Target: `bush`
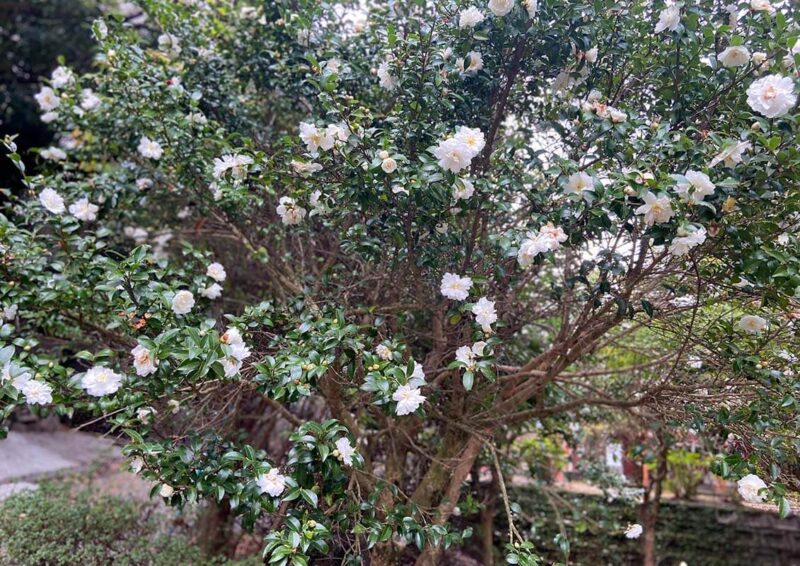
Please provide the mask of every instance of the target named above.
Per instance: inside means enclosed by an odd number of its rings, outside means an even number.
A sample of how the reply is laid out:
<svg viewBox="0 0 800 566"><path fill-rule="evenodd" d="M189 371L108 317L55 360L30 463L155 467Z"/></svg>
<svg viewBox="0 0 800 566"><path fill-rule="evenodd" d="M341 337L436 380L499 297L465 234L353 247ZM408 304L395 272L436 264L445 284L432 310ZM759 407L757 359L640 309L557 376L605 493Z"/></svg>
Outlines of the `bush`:
<svg viewBox="0 0 800 566"><path fill-rule="evenodd" d="M129 565L170 566L181 564L206 565L218 564L235 565L259 564L258 560L234 563L223 559L204 556L200 549L184 534L174 532L174 527L150 505L112 496L95 494L90 488L76 489L72 482L42 483L38 491L20 493L10 497L0 505L0 563L4 566L65 566L79 564L83 566Z"/></svg>

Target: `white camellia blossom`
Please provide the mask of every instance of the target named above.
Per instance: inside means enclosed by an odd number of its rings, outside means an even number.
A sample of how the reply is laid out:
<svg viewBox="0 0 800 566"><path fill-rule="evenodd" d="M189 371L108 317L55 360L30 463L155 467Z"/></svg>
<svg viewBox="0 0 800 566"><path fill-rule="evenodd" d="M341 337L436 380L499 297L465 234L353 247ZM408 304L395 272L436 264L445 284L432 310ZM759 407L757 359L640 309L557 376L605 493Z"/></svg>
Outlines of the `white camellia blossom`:
<svg viewBox="0 0 800 566"><path fill-rule="evenodd" d="M304 177L320 171L323 169L322 165L312 162L304 162L296 160L292 160L291 165L294 171Z"/></svg>
<svg viewBox="0 0 800 566"><path fill-rule="evenodd" d="M752 109L768 118L774 118L782 116L789 112L795 105L797 98L793 92L794 84L792 78L774 74L754 81L747 90L747 103Z"/></svg>
<svg viewBox="0 0 800 566"><path fill-rule="evenodd" d="M649 191L643 196L644 204L638 207L635 212L637 214L643 214L647 226L669 222L674 215L670 200L667 196L658 196Z"/></svg>
<svg viewBox="0 0 800 566"><path fill-rule="evenodd" d="M625 529L624 533L625 537L629 539L636 539L640 537L643 532L643 527L639 524L631 524Z"/></svg>
<svg viewBox="0 0 800 566"><path fill-rule="evenodd" d="M21 386L20 390L25 397L27 403L32 405L36 404L43 405L52 403L52 394L53 388L45 382L33 379L27 379Z"/></svg>
<svg viewBox="0 0 800 566"><path fill-rule="evenodd" d="M285 489L287 477L281 474L280 474L277 468L273 468L265 474L261 474L256 481L261 493L266 493L273 497L277 497L281 495Z"/></svg>
<svg viewBox="0 0 800 566"><path fill-rule="evenodd" d="M658 21L655 27L655 33L660 33L666 30L672 31L673 32L677 30L680 23L680 9L674 5L669 5L660 12Z"/></svg>
<svg viewBox="0 0 800 566"><path fill-rule="evenodd" d="M87 371L81 379L81 386L89 395L93 396L100 397L112 394L119 390L123 379L123 376L104 366L95 366Z"/></svg>
<svg viewBox="0 0 800 566"><path fill-rule="evenodd" d="M745 46L729 46L719 54L718 59L725 67L734 68L746 65L750 60L750 52Z"/></svg>
<svg viewBox="0 0 800 566"><path fill-rule="evenodd" d="M498 17L502 17L506 15L513 9L516 0L489 0L487 7L491 10L494 15Z"/></svg>
<svg viewBox="0 0 800 566"><path fill-rule="evenodd" d="M34 97L41 110L47 112L54 110L59 107L61 101L59 97L51 87L44 86Z"/></svg>
<svg viewBox="0 0 800 566"><path fill-rule="evenodd" d="M173 297L171 303L171 308L176 315L183 315L189 313L192 309L195 303L194 295L190 291L184 290L179 290Z"/></svg>
<svg viewBox="0 0 800 566"><path fill-rule="evenodd" d="M51 112L46 112L41 115L40 118L43 123L50 123L58 119L59 115L57 112L49 111Z"/></svg>
<svg viewBox="0 0 800 566"><path fill-rule="evenodd" d="M40 151L40 156L45 159L51 161L62 161L67 159L67 155L65 151L59 148L52 146Z"/></svg>
<svg viewBox="0 0 800 566"><path fill-rule="evenodd" d="M769 0L751 0L750 4L753 11L766 11L770 13L774 11L774 7L772 5Z"/></svg>
<svg viewBox="0 0 800 566"><path fill-rule="evenodd" d="M752 503L760 503L766 501L766 496L759 493L760 490L767 488L766 483L756 475L752 474L748 474L737 481L737 490L744 501Z"/></svg>
<svg viewBox="0 0 800 566"><path fill-rule="evenodd" d="M417 388L422 387L425 383L425 373L422 364L413 359L414 364L414 368L412 374L409 379L408 385L412 387Z"/></svg>
<svg viewBox="0 0 800 566"><path fill-rule="evenodd" d="M471 162L485 146L485 136L479 129L460 126L453 137L442 140L432 151L433 155L438 159L439 166L446 170L456 173L469 166Z"/></svg>
<svg viewBox="0 0 800 566"><path fill-rule="evenodd" d="M232 377L238 374L245 360L251 355L251 351L244 341L239 330L234 327L229 327L226 331L220 338L220 342L228 347L228 356L224 357L219 360L224 370L225 377Z"/></svg>
<svg viewBox="0 0 800 566"><path fill-rule="evenodd" d="M223 265L217 262L213 262L207 267L206 276L211 278L218 282L222 282L225 281L227 275L225 269Z"/></svg>
<svg viewBox="0 0 800 566"><path fill-rule="evenodd" d="M53 88L58 89L69 85L74 82L74 74L70 69L59 65L51 74L51 84Z"/></svg>
<svg viewBox="0 0 800 566"><path fill-rule="evenodd" d="M214 300L220 297L222 293L223 288L218 283L214 283L206 288L202 288L199 290L199 294L207 299Z"/></svg>
<svg viewBox="0 0 800 566"><path fill-rule="evenodd" d="M86 111L91 111L96 109L101 104L101 100L92 90L87 88L82 90L80 104L81 108Z"/></svg>
<svg viewBox="0 0 800 566"><path fill-rule="evenodd" d="M470 128L466 126L460 126L456 129L456 133L454 139L464 144L472 152L473 157L478 155L485 147L485 136L481 130L477 128Z"/></svg>
<svg viewBox="0 0 800 566"><path fill-rule="evenodd" d="M462 301L467 299L469 295L469 291L472 285L472 281L470 277L462 277L456 274L450 273L445 273L442 278L440 288L442 295L449 299Z"/></svg>
<svg viewBox="0 0 800 566"><path fill-rule="evenodd" d="M338 455L338 459L344 464L351 467L353 463L353 457L356 453L355 449L352 446L348 438L344 437L337 440L335 444Z"/></svg>
<svg viewBox="0 0 800 566"><path fill-rule="evenodd" d="M76 219L86 222L90 222L96 220L99 207L89 201L87 197L83 197L69 206L69 211Z"/></svg>
<svg viewBox="0 0 800 566"><path fill-rule="evenodd" d="M382 160L381 168L385 173L390 174L394 172L397 168L397 164L396 160L391 157L387 157Z"/></svg>
<svg viewBox="0 0 800 566"><path fill-rule="evenodd" d="M309 153L313 154L317 154L319 149L326 151L334 148L335 138L335 133L326 129L319 128L313 124L308 122L303 122L299 124L300 139L304 142Z"/></svg>
<svg viewBox="0 0 800 566"><path fill-rule="evenodd" d="M392 352L390 348L383 344L381 344L376 347L375 352L382 360L386 361L391 360L392 356Z"/></svg>
<svg viewBox="0 0 800 566"><path fill-rule="evenodd" d="M592 64L596 62L598 57L598 47L594 47L583 53L583 57L586 62Z"/></svg>
<svg viewBox="0 0 800 566"><path fill-rule="evenodd" d="M486 297L482 297L473 306L471 310L476 318L476 322L482 327L483 331L487 333L491 331L491 325L497 321L497 316L494 301L490 301Z"/></svg>
<svg viewBox="0 0 800 566"><path fill-rule="evenodd" d="M229 174L235 179L241 179L245 177L247 172L247 166L254 162L253 158L249 156L240 154L226 154L219 158L214 159L213 175L215 179L220 179Z"/></svg>
<svg viewBox="0 0 800 566"><path fill-rule="evenodd" d="M171 486L167 484L162 484L159 490L159 495L162 497L166 498L170 498L174 493L174 488Z"/></svg>
<svg viewBox="0 0 800 566"><path fill-rule="evenodd" d="M388 61L383 61L379 66L377 70L377 75L379 79L379 85L383 88L390 91L394 90L397 86L397 79L390 73Z"/></svg>
<svg viewBox="0 0 800 566"><path fill-rule="evenodd" d="M158 367L158 360L154 358L150 350L142 345L140 344L131 350L131 354L133 358L133 365L138 376L143 377L156 372Z"/></svg>
<svg viewBox="0 0 800 566"><path fill-rule="evenodd" d="M160 159L163 154L163 149L157 141L152 140L145 136L142 136L137 148L139 153L144 157L156 160Z"/></svg>
<svg viewBox="0 0 800 566"><path fill-rule="evenodd" d="M669 249L669 253L676 257L680 257L688 254L691 249L705 242L707 234L705 227L698 227L688 232L679 230L678 236L673 239Z"/></svg>
<svg viewBox="0 0 800 566"><path fill-rule="evenodd" d="M594 181L592 177L585 172L581 171L572 174L568 177L565 192L579 195L586 191L594 189Z"/></svg>
<svg viewBox="0 0 800 566"><path fill-rule="evenodd" d="M614 107L609 106L608 111L609 117L612 123L624 123L628 118L628 114Z"/></svg>
<svg viewBox="0 0 800 566"><path fill-rule="evenodd" d="M474 184L470 180L461 178L457 180L453 187L453 200L456 201L469 199L474 193Z"/></svg>
<svg viewBox="0 0 800 566"><path fill-rule="evenodd" d="M46 210L54 214L63 214L66 210L63 198L53 189L48 187L42 190L39 195L39 200Z"/></svg>
<svg viewBox="0 0 800 566"><path fill-rule="evenodd" d="M743 161L743 155L745 151L749 151L752 147L751 141L743 141L742 142L731 144L726 147L712 159L708 166L712 168L721 162L723 162L725 166L732 168Z"/></svg>
<svg viewBox="0 0 800 566"><path fill-rule="evenodd" d="M486 344L484 341L479 341L470 346L461 346L456 351L456 360L464 364L468 370L474 370L475 366L475 361L483 355Z"/></svg>
<svg viewBox="0 0 800 566"><path fill-rule="evenodd" d="M465 74L473 75L483 69L483 59L481 53L476 51L469 51L464 58L459 58L456 62L456 66L460 73ZM467 59L469 62L468 66L466 63Z"/></svg>
<svg viewBox="0 0 800 566"><path fill-rule="evenodd" d="M413 413L422 405L426 398L421 393L420 388L415 388L408 384L399 386L392 396L392 399L397 402L396 413L397 416L403 416Z"/></svg>
<svg viewBox="0 0 800 566"><path fill-rule="evenodd" d="M279 199L279 204L276 208L276 212L281 218L283 224L288 225L296 225L302 222L307 213L306 209L297 205L297 204L294 198L284 196Z"/></svg>
<svg viewBox="0 0 800 566"><path fill-rule="evenodd" d="M523 0L523 4L527 10L529 18L534 18L538 7L538 0Z"/></svg>
<svg viewBox="0 0 800 566"><path fill-rule="evenodd" d="M559 248L561 243L567 240L567 236L561 227L556 227L551 223L547 223L545 226L541 227L538 233L529 232L526 239L520 245L517 255L517 260L521 268L530 267L537 255L553 251Z"/></svg>
<svg viewBox="0 0 800 566"><path fill-rule="evenodd" d="M673 178L677 181L675 191L683 201L693 204L704 200L706 196L713 195L715 188L715 184L710 180L709 176L701 172L690 170L683 175L673 175Z"/></svg>
<svg viewBox="0 0 800 566"><path fill-rule="evenodd" d="M461 11L459 19L459 29L472 28L483 21L484 21L485 17L483 13L477 8L474 6Z"/></svg>
<svg viewBox="0 0 800 566"><path fill-rule="evenodd" d="M744 315L740 320L738 324L740 329L749 334L759 334L765 330L768 325L768 321L762 317L755 315Z"/></svg>
<svg viewBox="0 0 800 566"><path fill-rule="evenodd" d="M201 112L191 112L186 115L187 120L190 124L197 125L204 125L208 123L207 117Z"/></svg>

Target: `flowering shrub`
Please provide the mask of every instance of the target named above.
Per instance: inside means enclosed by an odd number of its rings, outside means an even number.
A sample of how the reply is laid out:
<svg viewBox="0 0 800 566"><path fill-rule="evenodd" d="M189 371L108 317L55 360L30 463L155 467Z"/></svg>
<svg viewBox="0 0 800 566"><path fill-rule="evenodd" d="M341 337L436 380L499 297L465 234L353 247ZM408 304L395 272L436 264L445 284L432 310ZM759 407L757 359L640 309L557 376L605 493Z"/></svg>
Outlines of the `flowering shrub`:
<svg viewBox="0 0 800 566"><path fill-rule="evenodd" d="M36 96L42 117L60 136L58 145L38 152L42 173L29 176L11 138L5 141L27 189L9 199L2 216L2 410L6 417L24 403L37 412L93 412L126 437L131 466L172 506L212 499L242 518L245 527L266 527L265 553L273 564L305 564L317 554L384 565L413 555L419 564L437 564L441 551L471 534L451 520L471 488L466 479L483 462L503 486L501 441L538 425L561 427L605 411L622 411L661 427L692 427L728 445L714 469L731 479L759 473L765 486L748 481L748 497L774 501L787 513L786 472L797 465L796 332L800 270L797 256L798 192L797 64L800 44L791 6L756 1L723 7L711 0L685 4L492 0L349 4L329 1L217 2L143 0L143 12L95 21L96 71L84 76L57 67ZM508 562L536 564L535 548L522 538L509 511Z"/></svg>

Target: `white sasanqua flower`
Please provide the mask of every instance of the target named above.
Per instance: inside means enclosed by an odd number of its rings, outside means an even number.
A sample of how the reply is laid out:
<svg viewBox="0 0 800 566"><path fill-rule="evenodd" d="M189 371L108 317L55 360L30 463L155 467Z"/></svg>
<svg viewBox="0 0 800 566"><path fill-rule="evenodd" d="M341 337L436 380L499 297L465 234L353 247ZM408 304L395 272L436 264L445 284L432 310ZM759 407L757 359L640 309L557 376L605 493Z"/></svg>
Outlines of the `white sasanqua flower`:
<svg viewBox="0 0 800 566"><path fill-rule="evenodd" d="M129 466L130 471L135 474L139 474L144 467L144 460L140 457L135 457L130 461Z"/></svg>
<svg viewBox="0 0 800 566"><path fill-rule="evenodd" d="M414 368L412 374L409 379L408 385L415 388L422 387L425 383L425 373L422 364L413 359L414 363Z"/></svg>
<svg viewBox="0 0 800 566"><path fill-rule="evenodd" d="M144 157L156 160L160 159L163 154L163 149L158 141L152 140L145 136L143 136L140 140L139 144L137 148L139 153Z"/></svg>
<svg viewBox="0 0 800 566"><path fill-rule="evenodd" d="M228 174L235 179L241 179L245 177L247 172L247 166L254 162L253 158L247 155L235 154L226 154L219 158L215 158L214 161L213 175L215 179L220 179Z"/></svg>
<svg viewBox="0 0 800 566"><path fill-rule="evenodd" d="M456 130L454 138L465 145L472 153L473 157L477 156L485 147L485 136L481 130L477 128L471 128L464 126L459 126Z"/></svg>
<svg viewBox="0 0 800 566"><path fill-rule="evenodd" d="M474 184L468 179L461 178L457 180L453 187L453 191L452 195L454 201L469 199L474 193Z"/></svg>
<svg viewBox="0 0 800 566"><path fill-rule="evenodd" d="M131 350L131 354L133 358L133 365L138 376L144 377L156 372L158 368L159 361L154 357L149 349L140 344Z"/></svg>
<svg viewBox="0 0 800 566"><path fill-rule="evenodd" d="M709 176L701 172L690 170L683 175L672 175L676 182L675 191L684 202L695 204L704 200L706 196L713 195L715 188L715 184L710 180Z"/></svg>
<svg viewBox="0 0 800 566"><path fill-rule="evenodd" d="M341 462L347 466L352 466L353 462L353 457L356 453L354 447L352 447L348 438L344 437L337 440L335 444L338 453L337 457Z"/></svg>
<svg viewBox="0 0 800 566"><path fill-rule="evenodd" d="M53 189L48 187L42 190L39 195L39 200L46 210L54 214L63 214L66 210L63 198Z"/></svg>
<svg viewBox="0 0 800 566"><path fill-rule="evenodd" d="M206 288L201 288L198 293L205 298L212 300L214 300L220 297L222 293L223 288L218 283L214 283Z"/></svg>
<svg viewBox="0 0 800 566"><path fill-rule="evenodd" d="M725 67L734 68L746 65L750 60L751 56L749 50L744 46L729 46L718 55L718 59Z"/></svg>
<svg viewBox="0 0 800 566"><path fill-rule="evenodd" d="M385 173L390 174L396 170L398 166L396 160L391 157L387 157L382 160L381 168Z"/></svg>
<svg viewBox="0 0 800 566"><path fill-rule="evenodd" d="M74 75L70 69L59 65L51 74L51 84L53 88L58 89L69 85L74 82Z"/></svg>
<svg viewBox="0 0 800 566"><path fill-rule="evenodd" d="M375 352L382 360L387 361L391 360L392 356L392 350L385 345L381 344L376 347Z"/></svg>
<svg viewBox="0 0 800 566"><path fill-rule="evenodd" d="M52 146L40 151L40 156L45 159L51 161L62 161L67 159L67 155L65 151L59 148Z"/></svg>
<svg viewBox="0 0 800 566"><path fill-rule="evenodd" d="M472 285L472 281L470 277L462 277L456 274L450 273L445 273L442 278L440 288L442 295L448 299L462 301L467 299L469 295L469 291Z"/></svg>
<svg viewBox="0 0 800 566"><path fill-rule="evenodd" d="M183 315L189 313L192 309L195 303L194 295L190 291L184 290L179 290L173 297L171 303L171 308L176 315Z"/></svg>
<svg viewBox="0 0 800 566"><path fill-rule="evenodd" d="M626 121L628 117L626 113L616 108L610 106L607 108L610 120L614 123L622 123Z"/></svg>
<svg viewBox="0 0 800 566"><path fill-rule="evenodd" d="M757 11L766 11L771 13L774 11L774 7L772 5L769 0L751 0L750 5L752 10Z"/></svg>
<svg viewBox="0 0 800 566"><path fill-rule="evenodd" d="M279 199L279 204L276 208L276 212L281 218L283 225L296 225L302 222L307 213L306 209L297 205L297 204L294 198L284 196Z"/></svg>
<svg viewBox="0 0 800 566"><path fill-rule="evenodd" d="M586 191L593 190L594 186L594 181L592 177L585 172L581 171L572 174L568 177L565 189L566 193L579 195Z"/></svg>
<svg viewBox="0 0 800 566"><path fill-rule="evenodd" d="M797 98L793 92L794 83L791 77L784 77L780 75L773 74L754 81L747 90L747 103L752 109L768 118L774 118L782 116L789 112L795 105Z"/></svg>
<svg viewBox="0 0 800 566"><path fill-rule="evenodd" d="M159 491L159 495L162 497L167 498L171 498L175 491L173 487L167 484L162 484Z"/></svg>
<svg viewBox="0 0 800 566"><path fill-rule="evenodd" d="M523 4L527 10L529 18L534 18L538 7L538 0L523 0Z"/></svg>
<svg viewBox="0 0 800 566"><path fill-rule="evenodd" d="M383 61L379 66L377 70L377 75L379 79L379 85L383 88L390 91L394 90L397 86L397 80L390 72L388 61Z"/></svg>
<svg viewBox="0 0 800 566"><path fill-rule="evenodd" d="M83 197L69 206L68 212L80 221L89 222L96 220L99 207L89 201L87 197Z"/></svg>
<svg viewBox="0 0 800 566"><path fill-rule="evenodd" d="M324 203L320 200L322 196L322 191L318 189L311 193L309 197L309 204L312 208L316 208L320 207L324 208Z"/></svg>
<svg viewBox="0 0 800 566"><path fill-rule="evenodd" d="M225 281L227 275L225 269L223 265L217 262L213 262L207 267L206 276L211 278L218 282L222 282Z"/></svg>
<svg viewBox="0 0 800 566"><path fill-rule="evenodd" d="M265 474L261 474L256 481L261 493L266 493L273 497L277 497L281 495L285 489L286 485L286 476L280 474L277 468L273 468Z"/></svg>
<svg viewBox="0 0 800 566"><path fill-rule="evenodd" d="M496 17L502 17L506 15L513 9L516 0L489 0L487 8L488 7Z"/></svg>
<svg viewBox="0 0 800 566"><path fill-rule="evenodd" d="M101 99L90 89L83 89L81 95L80 106L83 110L88 111L92 111L96 109L101 103Z"/></svg>
<svg viewBox="0 0 800 566"><path fill-rule="evenodd" d="M327 130L316 127L313 123L303 122L299 124L300 139L304 142L309 153L316 155L319 149L326 151L334 147L335 140L334 133Z"/></svg>
<svg viewBox="0 0 800 566"><path fill-rule="evenodd" d="M643 214L646 225L651 226L655 224L667 223L674 215L670 200L667 196L658 196L649 191L643 196L644 204L638 207L635 212L637 214Z"/></svg>
<svg viewBox="0 0 800 566"><path fill-rule="evenodd" d="M123 379L122 375L115 372L109 368L101 366L95 366L87 371L82 378L80 383L82 388L86 390L89 395L99 397L114 394L120 387Z"/></svg>
<svg viewBox="0 0 800 566"><path fill-rule="evenodd" d="M626 538L631 539L636 539L640 537L643 532L643 527L639 524L629 524L627 528L625 529L624 534Z"/></svg>
<svg viewBox="0 0 800 566"><path fill-rule="evenodd" d="M46 112L41 115L40 118L43 123L50 123L58 119L59 115L57 112L51 111L50 112Z"/></svg>
<svg viewBox="0 0 800 566"><path fill-rule="evenodd" d="M594 47L583 53L584 60L588 63L592 64L596 62L598 57L598 47Z"/></svg>
<svg viewBox="0 0 800 566"><path fill-rule="evenodd" d="M677 30L680 23L680 9L674 5L669 5L660 12L658 21L655 27L655 33L660 33L666 30L672 31L673 32Z"/></svg>
<svg viewBox="0 0 800 566"><path fill-rule="evenodd" d="M464 364L469 371L474 370L475 366L475 361L483 355L486 344L484 341L479 341L470 346L461 346L456 351L456 360Z"/></svg>
<svg viewBox="0 0 800 566"><path fill-rule="evenodd" d="M325 131L326 135L334 137L334 143L341 142L347 142L351 134L351 132L348 126L345 122L341 122L336 124L330 124L326 127Z"/></svg>
<svg viewBox="0 0 800 566"><path fill-rule="evenodd" d="M299 174L305 177L322 170L324 168L320 164L312 162L304 162L296 160L292 160L291 165L294 171Z"/></svg>
<svg viewBox="0 0 800 566"><path fill-rule="evenodd" d="M456 173L469 166L473 157L473 153L469 147L461 141L455 138L449 138L440 142L433 150L433 154L438 160L438 165L444 169Z"/></svg>
<svg viewBox="0 0 800 566"><path fill-rule="evenodd" d="M526 239L521 243L517 256L517 261L522 269L530 267L537 255L557 250L562 242L566 241L568 238L561 227L556 227L551 223L547 223L545 226L541 227L538 233L529 232Z"/></svg>
<svg viewBox="0 0 800 566"><path fill-rule="evenodd" d="M733 168L737 164L743 162L743 155L745 151L749 151L752 147L751 141L743 141L729 145L713 158L709 164L709 168L713 168L722 161L726 167Z"/></svg>
<svg viewBox="0 0 800 566"><path fill-rule="evenodd" d="M34 97L41 110L47 112L52 111L59 107L61 100L51 87L44 86Z"/></svg>
<svg viewBox="0 0 800 566"><path fill-rule="evenodd" d="M483 331L487 333L491 332L491 325L497 321L497 316L494 302L489 300L485 297L481 297L473 306L471 310L476 318L476 322L482 327Z"/></svg>
<svg viewBox="0 0 800 566"><path fill-rule="evenodd" d="M473 6L462 11L461 12L459 18L459 29L473 28L478 24L485 20L485 15L476 7Z"/></svg>
<svg viewBox="0 0 800 566"><path fill-rule="evenodd" d="M737 481L737 491L744 501L752 503L760 503L766 501L766 496L759 493L760 490L767 488L766 483L756 475L752 474L748 474Z"/></svg>
<svg viewBox="0 0 800 566"><path fill-rule="evenodd" d="M740 329L749 334L759 334L765 330L768 325L768 321L762 317L755 315L744 315L740 320L738 324Z"/></svg>
<svg viewBox="0 0 800 566"><path fill-rule="evenodd" d="M673 239L668 252L673 256L680 257L687 255L691 249L705 242L707 233L704 227L698 227L693 230L688 232L679 230L679 235Z"/></svg>
<svg viewBox="0 0 800 566"><path fill-rule="evenodd" d="M465 58L459 58L456 62L456 66L460 73L470 75L476 74L484 68L483 59L481 53L476 51L471 51L466 54ZM467 66L467 60L469 63Z"/></svg>
<svg viewBox="0 0 800 566"><path fill-rule="evenodd" d="M187 121L191 124L201 126L207 124L208 120L206 116L201 112L191 112L186 115Z"/></svg>
<svg viewBox="0 0 800 566"><path fill-rule="evenodd" d="M400 385L392 395L392 399L397 402L396 413L397 416L402 416L414 413L423 403L427 397L421 395L421 388L415 388L410 385Z"/></svg>
<svg viewBox="0 0 800 566"><path fill-rule="evenodd" d="M52 402L52 387L45 382L33 379L27 379L21 386L20 390L25 397L27 403L32 405L35 404L44 405Z"/></svg>

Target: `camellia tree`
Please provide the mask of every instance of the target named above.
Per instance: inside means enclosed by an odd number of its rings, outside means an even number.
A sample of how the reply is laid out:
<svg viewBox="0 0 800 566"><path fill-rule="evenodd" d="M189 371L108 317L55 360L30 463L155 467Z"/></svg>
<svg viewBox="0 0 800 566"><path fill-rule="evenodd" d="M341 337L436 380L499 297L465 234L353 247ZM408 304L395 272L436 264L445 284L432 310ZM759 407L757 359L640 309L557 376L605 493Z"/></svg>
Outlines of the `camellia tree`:
<svg viewBox="0 0 800 566"><path fill-rule="evenodd" d="M142 14L95 21L96 71L83 76L57 67L36 96L42 116L60 136L59 145L39 150L43 174L27 175L12 138L4 140L28 190L6 201L2 216L2 411L6 418L24 404L41 413L93 415L124 435L131 466L172 506L213 500L218 524L237 519L266 533L264 552L270 563L302 565L322 554L350 564L440 563L442 551L471 535L465 519L479 468L492 474L509 524L503 552L508 563L537 564L537 551L516 527L501 444L546 420L567 424L597 410L633 412L666 438L671 427L691 427L731 447L714 465L749 501L772 501L788 514L787 493L798 486L797 316L800 293L797 86L800 47L796 8L791 2L565 2L550 0L426 0L385 2L142 0Z"/></svg>

